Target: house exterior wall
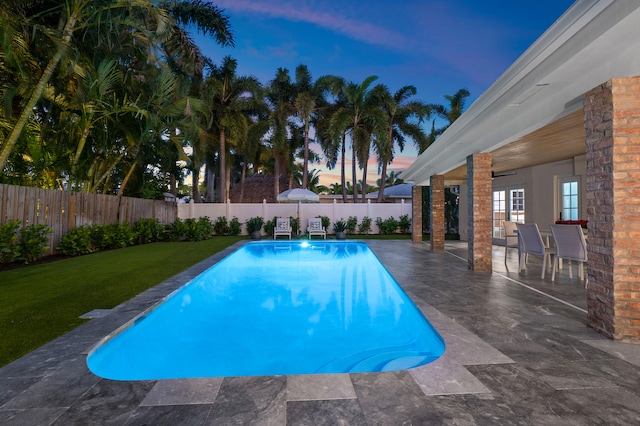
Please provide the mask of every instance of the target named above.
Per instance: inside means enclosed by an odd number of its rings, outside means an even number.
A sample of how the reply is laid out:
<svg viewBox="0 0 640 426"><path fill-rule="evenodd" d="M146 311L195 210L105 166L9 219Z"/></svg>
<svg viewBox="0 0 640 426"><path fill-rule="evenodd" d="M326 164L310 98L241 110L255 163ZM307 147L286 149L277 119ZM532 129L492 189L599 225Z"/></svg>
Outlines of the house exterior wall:
<svg viewBox="0 0 640 426"><path fill-rule="evenodd" d="M541 229L546 229L558 219L561 207L559 203L559 180L566 177L577 176L581 180L580 192L580 218L587 218L586 185L586 170L585 155L571 159L527 168L512 170L517 174L493 178L492 187L494 191L509 188L525 188L525 223L537 223ZM466 217L468 213L467 196L468 189L467 184L463 182L460 186L460 218ZM468 242L468 232L467 223L460 220L460 239ZM501 244L504 240L494 240L494 243Z"/></svg>

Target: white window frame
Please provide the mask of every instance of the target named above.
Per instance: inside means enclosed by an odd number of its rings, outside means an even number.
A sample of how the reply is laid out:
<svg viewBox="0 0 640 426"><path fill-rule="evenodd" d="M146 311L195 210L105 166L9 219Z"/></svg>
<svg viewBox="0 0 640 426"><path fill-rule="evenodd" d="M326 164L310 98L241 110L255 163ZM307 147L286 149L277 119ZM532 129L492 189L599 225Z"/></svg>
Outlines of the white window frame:
<svg viewBox="0 0 640 426"><path fill-rule="evenodd" d="M526 203L526 189L524 184L516 184L494 188L492 192L492 212L493 238L500 239L504 239L504 233L503 222L506 220L517 222L524 223L525 219ZM496 193L503 193L505 198L496 200ZM523 197L513 197L517 193L521 193ZM518 204L513 204L515 200ZM519 207L523 208L520 211Z"/></svg>
<svg viewBox="0 0 640 426"><path fill-rule="evenodd" d="M558 212L562 214L562 220L577 220L581 219L582 206L581 185L581 176L576 175L574 176L570 176L558 178ZM571 192L569 194L565 194L565 184L569 184L571 183L576 183L575 188L576 189L575 193ZM575 212L575 217L568 213ZM561 219L559 213L557 219Z"/></svg>

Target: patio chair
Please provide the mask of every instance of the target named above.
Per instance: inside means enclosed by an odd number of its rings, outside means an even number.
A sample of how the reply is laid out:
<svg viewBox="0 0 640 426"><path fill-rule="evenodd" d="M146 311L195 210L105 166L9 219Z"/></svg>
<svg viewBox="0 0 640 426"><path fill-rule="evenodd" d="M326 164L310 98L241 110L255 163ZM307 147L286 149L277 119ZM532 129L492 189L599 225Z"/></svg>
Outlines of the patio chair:
<svg viewBox="0 0 640 426"><path fill-rule="evenodd" d="M283 217L276 217L276 224L274 228L274 239L277 239L278 236L287 236L290 240L292 231L290 224L290 219Z"/></svg>
<svg viewBox="0 0 640 426"><path fill-rule="evenodd" d="M508 221L504 221L503 226L505 242L505 256L504 261L506 266L507 262L507 256L508 248L514 248L518 247L518 238L516 222Z"/></svg>
<svg viewBox="0 0 640 426"><path fill-rule="evenodd" d="M579 278L582 280L584 279L584 270L583 266L587 260L587 254L586 241L582 229L580 225L557 224L549 226L555 242L556 248L556 252L552 270L552 280L554 282L556 270L559 265L560 259L567 259L569 262L569 277L572 278L572 261L577 261Z"/></svg>
<svg viewBox="0 0 640 426"><path fill-rule="evenodd" d="M520 252L519 273L525 268L525 263L526 256L531 255L541 256L543 258L541 278L544 279L545 271L547 266L551 266L551 255L555 254L556 248L546 246L543 240L538 227L537 224L526 224L516 223L520 244Z"/></svg>
<svg viewBox="0 0 640 426"><path fill-rule="evenodd" d="M321 218L313 218L308 220L307 232L309 240L313 235L322 236L326 240L326 229L322 226L322 222Z"/></svg>

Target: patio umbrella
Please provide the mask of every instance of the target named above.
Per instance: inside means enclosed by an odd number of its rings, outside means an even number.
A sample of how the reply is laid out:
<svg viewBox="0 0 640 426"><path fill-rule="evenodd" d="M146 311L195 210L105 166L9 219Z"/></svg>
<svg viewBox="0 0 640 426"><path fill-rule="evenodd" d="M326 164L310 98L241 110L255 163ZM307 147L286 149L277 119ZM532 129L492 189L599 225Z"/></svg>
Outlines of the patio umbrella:
<svg viewBox="0 0 640 426"><path fill-rule="evenodd" d="M293 188L295 189L290 189L283 192L278 195L277 200L279 202L294 202L315 203L319 203L319 196L311 191L306 189L298 188Z"/></svg>

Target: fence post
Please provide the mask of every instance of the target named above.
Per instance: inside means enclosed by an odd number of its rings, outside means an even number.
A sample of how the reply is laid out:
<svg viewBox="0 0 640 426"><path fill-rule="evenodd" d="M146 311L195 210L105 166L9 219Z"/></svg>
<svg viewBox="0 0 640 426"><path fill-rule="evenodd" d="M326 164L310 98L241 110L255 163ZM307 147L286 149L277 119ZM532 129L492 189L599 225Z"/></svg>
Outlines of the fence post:
<svg viewBox="0 0 640 426"><path fill-rule="evenodd" d="M226 207L225 214L227 221L229 221L231 220L230 215L230 208L231 200L229 199L227 199L227 202L225 206Z"/></svg>

